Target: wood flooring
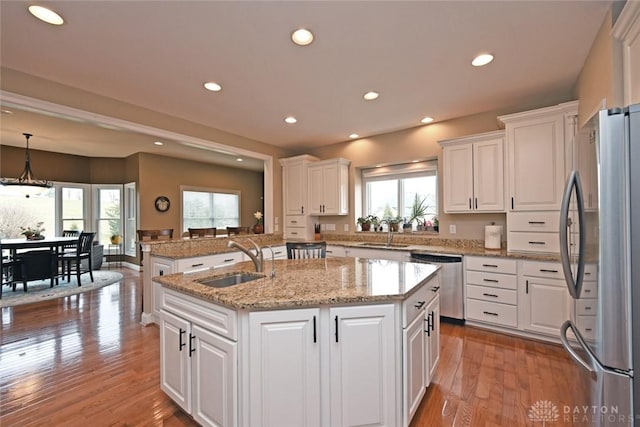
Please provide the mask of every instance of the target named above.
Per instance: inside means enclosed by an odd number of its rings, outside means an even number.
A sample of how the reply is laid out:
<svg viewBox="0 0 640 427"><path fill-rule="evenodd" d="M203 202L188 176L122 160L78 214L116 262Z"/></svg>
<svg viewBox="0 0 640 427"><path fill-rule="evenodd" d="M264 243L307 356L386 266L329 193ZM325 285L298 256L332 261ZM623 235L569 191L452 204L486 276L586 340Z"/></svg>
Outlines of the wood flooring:
<svg viewBox="0 0 640 427"><path fill-rule="evenodd" d="M0 364L0 426L193 426L197 425L162 392L159 385L159 331L157 326L140 326L141 274L122 268L124 278L121 282L78 295L26 305L1 309ZM583 403L585 387L575 380L580 371L559 346L497 334L474 328L442 324L441 360L433 380L411 426L498 426L543 425L528 419L528 411L536 401L550 401L560 409L560 419L547 425L554 426L573 425L563 421L562 406Z"/></svg>

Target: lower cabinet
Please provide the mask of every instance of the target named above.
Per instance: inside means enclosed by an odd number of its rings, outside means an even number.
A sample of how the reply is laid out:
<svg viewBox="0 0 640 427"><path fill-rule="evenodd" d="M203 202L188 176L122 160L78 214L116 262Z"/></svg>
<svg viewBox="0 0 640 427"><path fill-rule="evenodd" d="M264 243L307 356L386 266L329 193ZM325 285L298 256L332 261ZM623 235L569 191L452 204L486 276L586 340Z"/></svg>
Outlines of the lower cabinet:
<svg viewBox="0 0 640 427"><path fill-rule="evenodd" d="M426 335L431 332L427 323L429 318L424 309L418 315L403 331L403 381L404 385L403 412L405 421L404 424L408 425L419 406L426 391L426 388L430 379L429 370L429 364L430 342Z"/></svg>
<svg viewBox="0 0 640 427"><path fill-rule="evenodd" d="M250 404L249 425L266 427L297 426L303 427L320 426L320 403L321 399L320 378L320 345L318 341L318 330L319 308L307 309L249 312L249 398Z"/></svg>
<svg viewBox="0 0 640 427"><path fill-rule="evenodd" d="M425 312L425 332L427 336L425 342L426 354L428 361L428 367L425 371L426 377L425 382L425 386L428 386L431 382L440 357L440 310L439 295L436 295L434 299L427 305Z"/></svg>

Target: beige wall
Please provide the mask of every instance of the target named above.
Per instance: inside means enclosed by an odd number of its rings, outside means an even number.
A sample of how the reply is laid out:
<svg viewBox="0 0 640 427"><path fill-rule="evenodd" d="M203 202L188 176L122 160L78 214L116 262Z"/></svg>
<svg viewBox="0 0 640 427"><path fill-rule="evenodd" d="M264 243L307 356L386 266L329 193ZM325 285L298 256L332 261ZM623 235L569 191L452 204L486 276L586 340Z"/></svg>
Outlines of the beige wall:
<svg viewBox="0 0 640 427"><path fill-rule="evenodd" d="M64 182L91 183L91 162L85 157L30 149L31 168L36 178ZM15 178L19 176L24 169L25 161L25 148L2 145L0 146L1 158L0 176L8 178ZM112 169L108 168L108 170L100 174L100 178L104 179L106 174L110 173ZM96 158L97 164L103 164L101 160ZM100 159L103 160L112 160L110 159Z"/></svg>
<svg viewBox="0 0 640 427"><path fill-rule="evenodd" d="M579 110L579 126L583 125L594 113L602 107L601 103L604 99L606 108L623 106L622 56L621 44L611 36L612 22L612 15L610 11L605 18L583 66L576 85L577 96L580 101Z"/></svg>

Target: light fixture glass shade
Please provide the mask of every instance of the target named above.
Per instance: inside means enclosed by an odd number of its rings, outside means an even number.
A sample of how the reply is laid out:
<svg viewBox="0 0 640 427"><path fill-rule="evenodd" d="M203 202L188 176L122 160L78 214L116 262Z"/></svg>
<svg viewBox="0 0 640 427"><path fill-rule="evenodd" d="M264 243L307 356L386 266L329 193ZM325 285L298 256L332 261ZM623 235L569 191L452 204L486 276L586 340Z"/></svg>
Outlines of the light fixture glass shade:
<svg viewBox="0 0 640 427"><path fill-rule="evenodd" d="M50 181L37 179L34 175L31 169L30 163L29 138L33 135L26 133L22 134L26 137L25 166L21 175L17 178L6 178L0 179L0 184L7 186L9 185L51 188L54 184Z"/></svg>

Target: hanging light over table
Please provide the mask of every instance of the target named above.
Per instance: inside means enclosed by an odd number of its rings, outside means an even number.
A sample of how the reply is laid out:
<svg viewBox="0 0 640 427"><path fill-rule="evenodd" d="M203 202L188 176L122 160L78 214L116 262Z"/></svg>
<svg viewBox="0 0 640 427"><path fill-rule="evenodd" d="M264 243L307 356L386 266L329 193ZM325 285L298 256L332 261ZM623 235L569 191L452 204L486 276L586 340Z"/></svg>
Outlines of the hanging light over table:
<svg viewBox="0 0 640 427"><path fill-rule="evenodd" d="M4 178L0 180L0 184L7 186L14 185L19 186L50 188L54 184L50 181L37 179L34 175L31 169L30 163L29 138L33 135L28 133L22 133L26 138L25 166L23 171L19 177L14 179Z"/></svg>

